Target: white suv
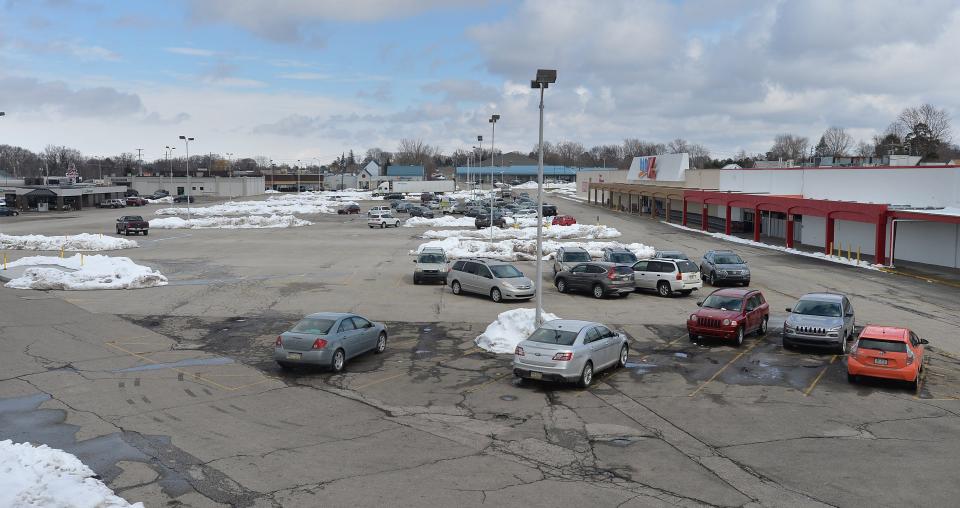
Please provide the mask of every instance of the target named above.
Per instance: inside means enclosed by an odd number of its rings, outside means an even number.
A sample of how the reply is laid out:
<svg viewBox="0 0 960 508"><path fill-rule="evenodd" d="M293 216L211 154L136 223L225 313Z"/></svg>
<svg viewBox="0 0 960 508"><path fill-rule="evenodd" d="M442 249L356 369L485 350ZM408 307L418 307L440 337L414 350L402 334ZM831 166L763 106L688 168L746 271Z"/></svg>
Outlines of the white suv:
<svg viewBox="0 0 960 508"><path fill-rule="evenodd" d="M637 290L654 290L661 296L665 297L670 296L673 292L677 292L684 296L689 295L692 291L701 289L703 285L697 265L689 260L661 259L644 259L636 262L633 266L635 274L635 286Z"/></svg>
<svg viewBox="0 0 960 508"><path fill-rule="evenodd" d="M395 217L388 211L386 212L375 213L369 216L368 221L368 226L371 228L378 227L382 228L391 227L399 227L401 220Z"/></svg>
<svg viewBox="0 0 960 508"><path fill-rule="evenodd" d="M377 206L370 209L367 214L369 218L375 215L386 213L390 213L392 211L390 206L382 205L381 206Z"/></svg>

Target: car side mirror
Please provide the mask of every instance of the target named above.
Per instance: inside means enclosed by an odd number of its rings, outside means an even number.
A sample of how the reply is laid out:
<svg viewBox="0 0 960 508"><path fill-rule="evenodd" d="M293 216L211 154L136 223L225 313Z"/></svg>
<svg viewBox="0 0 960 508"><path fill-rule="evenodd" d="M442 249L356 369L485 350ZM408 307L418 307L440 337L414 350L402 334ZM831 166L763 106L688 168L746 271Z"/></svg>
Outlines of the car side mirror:
<svg viewBox="0 0 960 508"><path fill-rule="evenodd" d="M702 300L699 301L697 301L696 304L699 308L700 307L703 305L704 301Z"/></svg>
<svg viewBox="0 0 960 508"><path fill-rule="evenodd" d="M925 345L929 344L929 341L926 339L922 339L922 337L919 341L920 344Z"/></svg>
<svg viewBox="0 0 960 508"><path fill-rule="evenodd" d="M785 311L789 313L792 313L792 308L785 308Z"/></svg>

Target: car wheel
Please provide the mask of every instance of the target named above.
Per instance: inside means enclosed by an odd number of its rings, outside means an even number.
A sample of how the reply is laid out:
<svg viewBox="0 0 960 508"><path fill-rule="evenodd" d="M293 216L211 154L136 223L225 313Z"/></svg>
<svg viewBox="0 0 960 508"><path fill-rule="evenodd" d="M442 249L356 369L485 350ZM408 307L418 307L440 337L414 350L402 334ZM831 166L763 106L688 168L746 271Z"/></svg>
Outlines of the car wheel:
<svg viewBox="0 0 960 508"><path fill-rule="evenodd" d="M744 335L745 335L743 326L739 326L737 330L736 343L738 347L742 345L744 341Z"/></svg>
<svg viewBox="0 0 960 508"><path fill-rule="evenodd" d="M501 291L497 288L496 287L491 290L490 296L493 302L498 303L502 302L502 295Z"/></svg>
<svg viewBox="0 0 960 508"><path fill-rule="evenodd" d="M708 281L711 286L717 286L717 280L715 272L711 272L708 277Z"/></svg>
<svg viewBox="0 0 960 508"><path fill-rule="evenodd" d="M679 292L682 296L689 296L692 292L692 290L683 290Z"/></svg>
<svg viewBox="0 0 960 508"><path fill-rule="evenodd" d="M345 362L345 352L341 349L337 349L334 353L331 363L331 370L336 373L342 372Z"/></svg>
<svg viewBox="0 0 960 508"><path fill-rule="evenodd" d="M603 285L597 284L593 286L593 288L592 293L594 297L598 299L603 298L604 294L604 290L602 286Z"/></svg>
<svg viewBox="0 0 960 508"><path fill-rule="evenodd" d="M378 338L374 352L375 354L379 354L384 352L386 345L387 337L385 332L381 332Z"/></svg>
<svg viewBox="0 0 960 508"><path fill-rule="evenodd" d="M593 368L592 364L589 360L584 366L579 381L579 386L582 388L588 388L593 380Z"/></svg>
<svg viewBox="0 0 960 508"><path fill-rule="evenodd" d="M745 287L746 287L750 285L750 280L748 280L743 283L744 288Z"/></svg>
<svg viewBox="0 0 960 508"><path fill-rule="evenodd" d="M627 363L628 357L628 346L624 345L621 349L620 353L619 362L619 367L625 367Z"/></svg>
<svg viewBox="0 0 960 508"><path fill-rule="evenodd" d="M384 222L382 222L380 228L381 226L381 230L382 229L386 228L386 223Z"/></svg>
<svg viewBox="0 0 960 508"><path fill-rule="evenodd" d="M144 231L143 234L145 236L147 236L149 233L149 231Z"/></svg>
<svg viewBox="0 0 960 508"><path fill-rule="evenodd" d="M794 347L792 343L785 338L783 338L782 341L782 345L783 349L787 350L791 350L795 348Z"/></svg>
<svg viewBox="0 0 960 508"><path fill-rule="evenodd" d="M660 281L657 286L657 290L658 294L662 297L668 297L671 295L672 291L668 282L664 281Z"/></svg>
<svg viewBox="0 0 960 508"><path fill-rule="evenodd" d="M415 285L419 285L420 283L420 279L415 274L413 278L413 282Z"/></svg>
<svg viewBox="0 0 960 508"><path fill-rule="evenodd" d="M764 318L761 323L757 333L759 337L760 336L765 336L767 332L768 328L768 318Z"/></svg>
<svg viewBox="0 0 960 508"><path fill-rule="evenodd" d="M289 371L293 369L293 366L290 364L282 362L278 362L278 365L281 370L285 371Z"/></svg>
<svg viewBox="0 0 960 508"><path fill-rule="evenodd" d="M858 376L851 374L848 371L847 378L848 383L854 384L855 382L859 381Z"/></svg>
<svg viewBox="0 0 960 508"><path fill-rule="evenodd" d="M567 291L567 284L565 280L561 278L557 280L556 284L557 290L561 293L566 293Z"/></svg>
<svg viewBox="0 0 960 508"><path fill-rule="evenodd" d="M452 292L456 295L460 295L462 290L461 285L458 281L457 282L456 280L452 282L451 287Z"/></svg>
<svg viewBox="0 0 960 508"><path fill-rule="evenodd" d="M842 355L846 355L847 351L848 338L845 334L842 340L841 340L838 352L838 354Z"/></svg>
<svg viewBox="0 0 960 508"><path fill-rule="evenodd" d="M691 332L688 332L688 336L690 341L692 342L696 340L697 336L697 335Z"/></svg>

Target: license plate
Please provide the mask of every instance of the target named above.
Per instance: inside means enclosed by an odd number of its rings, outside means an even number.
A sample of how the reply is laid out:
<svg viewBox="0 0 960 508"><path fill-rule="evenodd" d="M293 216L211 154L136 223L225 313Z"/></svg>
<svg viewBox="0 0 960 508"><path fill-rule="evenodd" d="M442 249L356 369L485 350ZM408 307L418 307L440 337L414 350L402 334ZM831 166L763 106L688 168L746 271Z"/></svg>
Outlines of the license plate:
<svg viewBox="0 0 960 508"><path fill-rule="evenodd" d="M303 357L301 353L291 353L293 352L289 353L288 352L287 359L294 360L299 360Z"/></svg>
<svg viewBox="0 0 960 508"><path fill-rule="evenodd" d="M542 373L538 372L531 372L530 374L530 378L533 379L542 379Z"/></svg>
<svg viewBox="0 0 960 508"><path fill-rule="evenodd" d="M877 358L874 361L875 364L880 365L886 365L888 364L888 360L887 359Z"/></svg>

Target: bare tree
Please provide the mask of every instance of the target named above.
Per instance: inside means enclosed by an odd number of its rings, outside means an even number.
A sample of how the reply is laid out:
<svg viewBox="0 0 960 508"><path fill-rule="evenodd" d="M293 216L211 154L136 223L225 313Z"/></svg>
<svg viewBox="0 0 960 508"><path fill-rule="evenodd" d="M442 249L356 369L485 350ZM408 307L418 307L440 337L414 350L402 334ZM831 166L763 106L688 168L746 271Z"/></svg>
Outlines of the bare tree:
<svg viewBox="0 0 960 508"><path fill-rule="evenodd" d="M711 162L710 153L706 147L698 143L694 143L687 146L690 159L690 164L695 168L704 168Z"/></svg>
<svg viewBox="0 0 960 508"><path fill-rule="evenodd" d="M633 138L628 138L623 141L622 156L626 159L638 156L658 155L667 153L667 146L661 143L650 142Z"/></svg>
<svg viewBox="0 0 960 508"><path fill-rule="evenodd" d="M382 166L385 160L385 152L381 149L376 147L366 150L364 159L364 163L369 163L367 162L373 161Z"/></svg>
<svg viewBox="0 0 960 508"><path fill-rule="evenodd" d="M951 140L951 132L950 117L945 109L938 109L928 103L917 107L910 107L903 110L895 121L897 132L900 138L905 138L907 134L913 132L919 124L924 124L932 141L938 144L948 144Z"/></svg>
<svg viewBox="0 0 960 508"><path fill-rule="evenodd" d="M667 143L667 150L671 153L690 153L690 148L689 143L685 140L681 138L677 138Z"/></svg>
<svg viewBox="0 0 960 508"><path fill-rule="evenodd" d="M401 140L395 155L395 163L400 164L422 165L431 169L434 162L434 158L441 154L439 149L426 143L421 139L413 139L405 138Z"/></svg>
<svg viewBox="0 0 960 508"><path fill-rule="evenodd" d="M784 133L776 135L770 151L767 155L770 160L780 159L789 160L802 160L807 154L809 142L808 138L802 136Z"/></svg>
<svg viewBox="0 0 960 508"><path fill-rule="evenodd" d="M570 141L565 141L557 144L555 147L556 152L559 157L561 164L569 166L576 165L581 156L585 151L583 146L581 143Z"/></svg>
<svg viewBox="0 0 960 508"><path fill-rule="evenodd" d="M861 140L858 143L854 152L856 156L861 157L870 157L874 155L876 148L872 143L868 143Z"/></svg>
<svg viewBox="0 0 960 508"><path fill-rule="evenodd" d="M853 145L853 139L842 127L830 127L823 133L817 146L817 155L821 156L840 157L846 156Z"/></svg>
<svg viewBox="0 0 960 508"><path fill-rule="evenodd" d="M65 174L68 168L71 163L77 165L82 164L82 156L79 150L60 145L47 145L41 154L41 158L46 166L46 168L51 175Z"/></svg>

